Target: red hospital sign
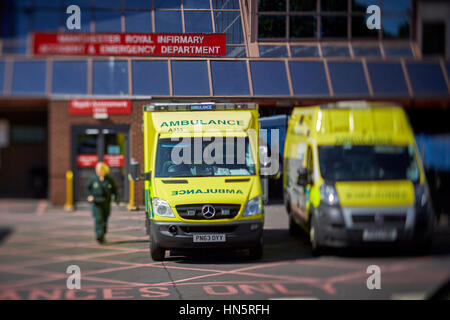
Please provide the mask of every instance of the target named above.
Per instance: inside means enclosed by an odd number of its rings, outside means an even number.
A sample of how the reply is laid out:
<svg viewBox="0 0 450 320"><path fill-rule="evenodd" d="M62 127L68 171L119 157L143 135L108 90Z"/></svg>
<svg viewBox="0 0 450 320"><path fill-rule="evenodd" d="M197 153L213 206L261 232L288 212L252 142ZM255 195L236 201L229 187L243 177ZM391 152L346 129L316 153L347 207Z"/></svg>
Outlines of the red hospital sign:
<svg viewBox="0 0 450 320"><path fill-rule="evenodd" d="M105 114L110 115L131 114L131 100L71 100L69 106L69 113L72 115L84 115Z"/></svg>
<svg viewBox="0 0 450 320"><path fill-rule="evenodd" d="M164 34L154 33L150 34L136 33L38 33L33 33L33 53L36 55L81 55L104 56L226 56L226 34Z"/></svg>
<svg viewBox="0 0 450 320"><path fill-rule="evenodd" d="M125 163L125 159L124 155L114 155L106 154L108 155L104 155L104 162L110 167L124 167Z"/></svg>
<svg viewBox="0 0 450 320"><path fill-rule="evenodd" d="M76 164L78 168L90 168L95 167L98 161L98 157L97 154L81 154L76 156Z"/></svg>

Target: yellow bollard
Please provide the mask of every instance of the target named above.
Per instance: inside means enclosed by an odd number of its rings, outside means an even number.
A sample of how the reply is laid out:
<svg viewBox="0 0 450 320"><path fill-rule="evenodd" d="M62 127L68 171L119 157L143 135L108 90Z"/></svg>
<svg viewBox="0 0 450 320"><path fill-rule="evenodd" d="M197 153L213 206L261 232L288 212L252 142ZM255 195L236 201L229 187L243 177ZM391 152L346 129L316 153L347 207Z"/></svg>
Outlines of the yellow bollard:
<svg viewBox="0 0 450 320"><path fill-rule="evenodd" d="M69 170L69 171L66 172L66 202L64 206L64 210L67 211L73 211L74 208L73 203L73 172Z"/></svg>
<svg viewBox="0 0 450 320"><path fill-rule="evenodd" d="M128 175L129 185L129 202L127 206L127 209L130 211L138 210L135 204L134 193L134 185L135 181L132 178L130 174Z"/></svg>

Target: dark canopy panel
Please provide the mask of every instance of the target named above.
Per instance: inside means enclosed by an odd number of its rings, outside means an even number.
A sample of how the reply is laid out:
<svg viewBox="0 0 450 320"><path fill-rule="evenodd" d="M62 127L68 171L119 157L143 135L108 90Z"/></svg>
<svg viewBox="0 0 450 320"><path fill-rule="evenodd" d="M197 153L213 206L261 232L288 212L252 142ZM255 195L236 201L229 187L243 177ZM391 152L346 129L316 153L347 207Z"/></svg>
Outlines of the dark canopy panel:
<svg viewBox="0 0 450 320"><path fill-rule="evenodd" d="M365 77L363 68L362 63L358 62L329 62L328 65L333 88L335 96L344 96L359 95L368 96L369 92Z"/></svg>
<svg viewBox="0 0 450 320"><path fill-rule="evenodd" d="M436 62L437 63L410 62L412 63L407 63L407 67L411 84L413 90L414 96L441 96L448 95L448 90L441 67L440 63Z"/></svg>
<svg viewBox="0 0 450 320"><path fill-rule="evenodd" d="M408 96L409 94L402 67L400 63L368 62L367 66L372 85L373 91L375 95L384 96Z"/></svg>
<svg viewBox="0 0 450 320"><path fill-rule="evenodd" d="M290 95L289 88L286 71L285 63L282 61L250 61L250 67L251 71L254 95Z"/></svg>
<svg viewBox="0 0 450 320"><path fill-rule="evenodd" d="M52 93L57 94L88 94L87 81L87 61L54 61L53 65L52 88Z"/></svg>
<svg viewBox="0 0 450 320"><path fill-rule="evenodd" d="M329 90L325 73L325 70L323 62L309 62L291 61L289 64L289 69L291 77L294 94L295 95L316 96L314 95L325 96L329 96Z"/></svg>
<svg viewBox="0 0 450 320"><path fill-rule="evenodd" d="M173 94L176 95L193 96L197 95L202 96L209 96L210 94L208 75L207 65L206 61L172 61L172 72Z"/></svg>
<svg viewBox="0 0 450 320"><path fill-rule="evenodd" d="M247 69L245 61L211 61L211 67L213 91L213 95L230 95L234 96L245 95L250 95L249 83L248 78Z"/></svg>
<svg viewBox="0 0 450 320"><path fill-rule="evenodd" d="M132 76L133 94L140 95L170 95L169 79L168 74L168 61L154 61L136 60L132 62Z"/></svg>
<svg viewBox="0 0 450 320"><path fill-rule="evenodd" d="M3 93L4 89L5 70L5 62L1 61L0 62L0 93Z"/></svg>
<svg viewBox="0 0 450 320"><path fill-rule="evenodd" d="M128 85L128 65L127 61L114 61L110 60L108 61L93 61L93 90L92 88L93 94L114 94L118 95L123 94L129 94Z"/></svg>
<svg viewBox="0 0 450 320"><path fill-rule="evenodd" d="M15 61L13 65L13 73L12 86L11 93L18 95L45 95L46 91L46 61L35 60L33 61Z"/></svg>

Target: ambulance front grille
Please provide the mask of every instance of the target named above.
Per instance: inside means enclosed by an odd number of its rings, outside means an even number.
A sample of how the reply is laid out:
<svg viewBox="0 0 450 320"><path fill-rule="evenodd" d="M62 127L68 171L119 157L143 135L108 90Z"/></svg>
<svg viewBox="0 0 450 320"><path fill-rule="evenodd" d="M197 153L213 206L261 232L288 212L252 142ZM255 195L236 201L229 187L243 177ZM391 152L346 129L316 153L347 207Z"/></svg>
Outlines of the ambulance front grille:
<svg viewBox="0 0 450 320"><path fill-rule="evenodd" d="M389 226L403 228L406 222L406 214L390 214L386 213L370 214L356 214L356 213L352 215L352 219L353 225L358 226Z"/></svg>
<svg viewBox="0 0 450 320"><path fill-rule="evenodd" d="M201 226L180 226L181 230L185 233L232 233L236 230L238 226L234 225L235 226L216 226L208 224L209 225Z"/></svg>
<svg viewBox="0 0 450 320"><path fill-rule="evenodd" d="M232 219L238 214L240 209L240 205L226 204L207 204L213 207L215 212L213 216L208 218L203 215L202 209L206 204L195 204L193 205L180 205L176 206L176 210L180 216L185 219L198 220L207 220L228 219Z"/></svg>

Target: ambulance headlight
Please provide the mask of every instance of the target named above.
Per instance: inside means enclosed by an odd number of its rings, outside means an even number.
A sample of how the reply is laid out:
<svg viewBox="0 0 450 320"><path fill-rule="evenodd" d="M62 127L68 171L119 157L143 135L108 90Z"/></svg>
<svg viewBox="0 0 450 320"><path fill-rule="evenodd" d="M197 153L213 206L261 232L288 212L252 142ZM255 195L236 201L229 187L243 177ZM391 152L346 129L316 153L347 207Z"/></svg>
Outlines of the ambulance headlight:
<svg viewBox="0 0 450 320"><path fill-rule="evenodd" d="M153 208L155 215L162 217L175 217L175 216L168 202L159 198L153 198L152 201Z"/></svg>
<svg viewBox="0 0 450 320"><path fill-rule="evenodd" d="M263 211L263 207L262 198L260 197L255 197L247 202L246 206L243 213L243 216L249 216L261 214Z"/></svg>
<svg viewBox="0 0 450 320"><path fill-rule="evenodd" d="M329 205L337 205L339 202L338 195L336 190L333 185L322 184L319 189L320 195L321 200L325 203Z"/></svg>

